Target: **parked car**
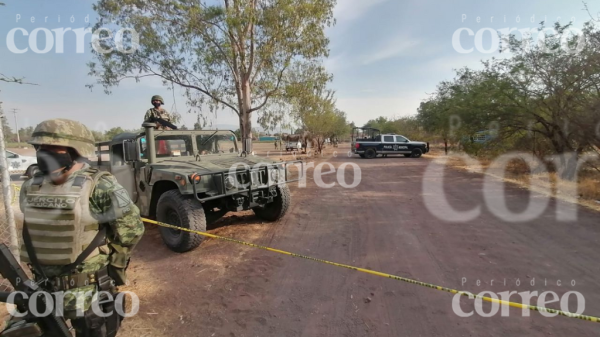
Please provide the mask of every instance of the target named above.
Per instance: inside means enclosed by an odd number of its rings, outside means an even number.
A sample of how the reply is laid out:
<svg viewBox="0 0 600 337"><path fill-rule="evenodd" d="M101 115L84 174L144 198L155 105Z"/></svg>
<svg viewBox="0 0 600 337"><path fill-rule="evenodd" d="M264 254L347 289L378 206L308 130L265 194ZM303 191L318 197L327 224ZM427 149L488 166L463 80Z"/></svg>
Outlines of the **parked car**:
<svg viewBox="0 0 600 337"><path fill-rule="evenodd" d="M7 159L7 165L10 175L15 175L17 174L24 175L30 178L38 171L37 161L36 157L20 155L11 151L5 151Z"/></svg>

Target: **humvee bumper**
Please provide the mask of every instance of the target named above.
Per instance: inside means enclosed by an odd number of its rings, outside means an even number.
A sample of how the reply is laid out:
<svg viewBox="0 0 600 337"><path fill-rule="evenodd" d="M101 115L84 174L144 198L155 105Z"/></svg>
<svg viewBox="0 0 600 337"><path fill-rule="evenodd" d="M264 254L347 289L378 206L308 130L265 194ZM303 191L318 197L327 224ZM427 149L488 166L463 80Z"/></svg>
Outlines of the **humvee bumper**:
<svg viewBox="0 0 600 337"><path fill-rule="evenodd" d="M248 168L224 171L211 173L193 174L201 178L198 180L191 179L194 195L198 201L203 202L230 196L245 196L252 202L256 201L261 202L261 197L254 196L254 192L267 190L277 185L281 185L300 180L302 172L304 172L303 161L299 160L276 163L269 163L256 168ZM211 195L202 198L198 195L197 188L197 184L204 176L210 176L215 188L217 192ZM289 179L287 166L300 163L301 169L297 179ZM273 179L270 173L275 169L279 172L284 171L284 176ZM227 177L232 177L235 183L233 187L228 188L226 181Z"/></svg>

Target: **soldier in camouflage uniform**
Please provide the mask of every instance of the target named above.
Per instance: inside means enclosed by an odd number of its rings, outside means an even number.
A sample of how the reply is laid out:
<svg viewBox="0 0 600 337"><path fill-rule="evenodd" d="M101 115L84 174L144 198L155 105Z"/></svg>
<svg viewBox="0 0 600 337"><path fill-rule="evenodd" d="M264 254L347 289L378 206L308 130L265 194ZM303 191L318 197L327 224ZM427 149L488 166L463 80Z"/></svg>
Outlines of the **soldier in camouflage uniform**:
<svg viewBox="0 0 600 337"><path fill-rule="evenodd" d="M151 98L151 102L154 107L148 110L147 111L144 117L144 122L148 121L152 118L160 118L164 120L172 123L172 117L165 109L160 106L164 105L164 101L161 96L155 95ZM156 122L156 130L170 130L170 128L164 126Z"/></svg>
<svg viewBox="0 0 600 337"><path fill-rule="evenodd" d="M40 172L23 184L20 196L20 207L24 215L23 239L21 243L21 260L32 265L36 280L49 279L49 288L56 292L64 292L64 318L70 320L78 336L114 336L123 317L115 315L105 318L93 313L92 302L98 300L92 296L106 291L116 296L116 287L127 283L125 274L132 251L144 233L144 227L139 211L125 190L110 173L91 168L86 157L93 157L95 149L93 135L83 124L63 118L43 121L36 128L29 143L35 145ZM112 311L117 312L113 302Z"/></svg>

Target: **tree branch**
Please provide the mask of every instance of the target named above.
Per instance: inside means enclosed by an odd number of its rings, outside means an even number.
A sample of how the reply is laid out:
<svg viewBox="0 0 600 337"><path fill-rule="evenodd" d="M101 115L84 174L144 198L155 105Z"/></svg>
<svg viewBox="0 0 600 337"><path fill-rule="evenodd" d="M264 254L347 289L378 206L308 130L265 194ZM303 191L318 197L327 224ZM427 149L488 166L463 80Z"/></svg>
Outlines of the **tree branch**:
<svg viewBox="0 0 600 337"><path fill-rule="evenodd" d="M24 78L19 78L13 77L11 78L1 73L0 74L0 81L8 83L24 84L29 85L35 85L37 86L38 84L26 82L23 82Z"/></svg>
<svg viewBox="0 0 600 337"><path fill-rule="evenodd" d="M266 93L263 102L258 106L254 108L251 108L249 112L252 112L260 109L266 104L268 100L273 94L279 90L280 83L284 73L288 66L286 64L281 70L279 74L277 83L276 88Z"/></svg>

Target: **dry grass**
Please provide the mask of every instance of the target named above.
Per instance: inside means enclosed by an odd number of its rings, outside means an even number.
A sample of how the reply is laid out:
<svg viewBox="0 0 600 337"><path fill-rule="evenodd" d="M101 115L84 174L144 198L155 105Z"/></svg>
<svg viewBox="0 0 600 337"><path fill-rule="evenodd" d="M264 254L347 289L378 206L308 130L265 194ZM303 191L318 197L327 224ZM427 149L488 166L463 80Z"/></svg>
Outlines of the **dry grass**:
<svg viewBox="0 0 600 337"><path fill-rule="evenodd" d="M545 172L532 160L514 160L507 163L505 171L497 167L492 167L493 160L488 158L477 158L477 162L481 164L481 169L485 174L495 176L507 181L540 193L548 194L562 200L576 203L600 211L600 172L593 170L582 170L579 175L577 182L569 181L561 179L555 172ZM464 161L456 157L452 157L452 154L462 154L458 152L450 152L451 156L447 162L448 166L469 171L477 171L475 165L469 165ZM432 158L441 158L445 157L443 147L432 147L430 152L426 156Z"/></svg>

